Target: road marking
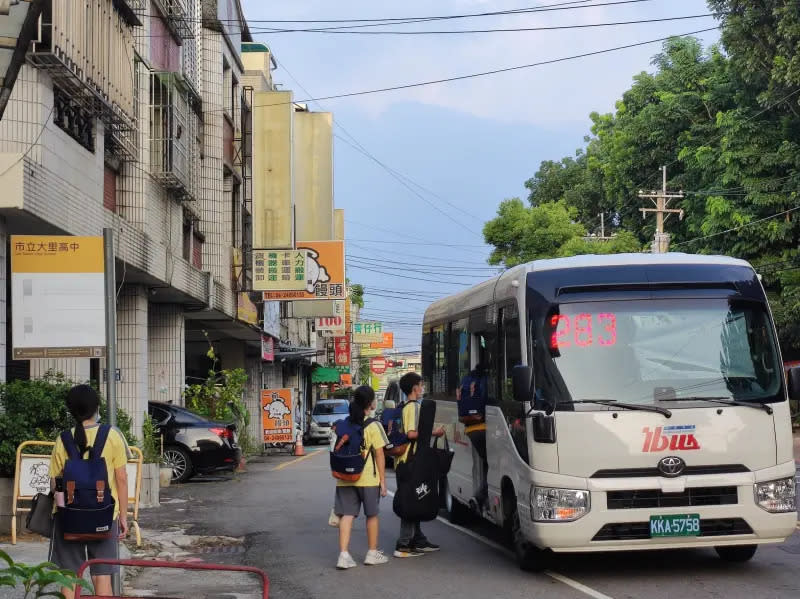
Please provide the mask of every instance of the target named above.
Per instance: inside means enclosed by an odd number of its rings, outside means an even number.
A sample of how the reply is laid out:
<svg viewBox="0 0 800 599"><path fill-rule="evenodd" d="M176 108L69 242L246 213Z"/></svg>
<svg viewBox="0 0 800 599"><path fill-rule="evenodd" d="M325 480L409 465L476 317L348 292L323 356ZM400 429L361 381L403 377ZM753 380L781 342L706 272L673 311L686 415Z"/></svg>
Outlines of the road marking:
<svg viewBox="0 0 800 599"><path fill-rule="evenodd" d="M308 459L322 453L322 450L311 450L306 455L298 457L292 460L283 463L273 468L272 471L278 471L295 464Z"/></svg>
<svg viewBox="0 0 800 599"><path fill-rule="evenodd" d="M514 552L503 546L469 529L454 524L439 515L436 519L440 522L500 552L507 557L512 559L516 559ZM541 573L547 576L595 599L613 599L609 596L604 594L568 577L552 571L545 571ZM389 496L394 497L395 493L390 490L386 490Z"/></svg>

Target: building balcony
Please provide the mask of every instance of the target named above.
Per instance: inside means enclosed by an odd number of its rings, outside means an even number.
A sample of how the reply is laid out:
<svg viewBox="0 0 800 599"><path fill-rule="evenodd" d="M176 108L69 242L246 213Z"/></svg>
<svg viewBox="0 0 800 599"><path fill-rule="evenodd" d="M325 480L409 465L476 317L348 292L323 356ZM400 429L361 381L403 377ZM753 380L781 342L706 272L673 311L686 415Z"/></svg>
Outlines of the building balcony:
<svg viewBox="0 0 800 599"><path fill-rule="evenodd" d="M191 106L195 100L191 87L185 84L177 73L153 72L150 75L150 161L151 175L167 189L175 193L179 200L194 200L198 185L199 167L198 119Z"/></svg>

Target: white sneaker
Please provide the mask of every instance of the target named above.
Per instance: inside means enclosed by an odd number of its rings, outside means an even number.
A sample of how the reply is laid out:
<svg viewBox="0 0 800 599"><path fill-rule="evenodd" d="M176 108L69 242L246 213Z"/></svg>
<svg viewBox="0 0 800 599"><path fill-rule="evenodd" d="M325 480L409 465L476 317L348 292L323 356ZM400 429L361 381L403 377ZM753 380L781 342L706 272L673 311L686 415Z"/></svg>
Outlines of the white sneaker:
<svg viewBox="0 0 800 599"><path fill-rule="evenodd" d="M388 563L388 559L381 550L369 550L366 556L364 563L366 565L380 565Z"/></svg>
<svg viewBox="0 0 800 599"><path fill-rule="evenodd" d="M337 564L337 569L342 570L353 568L357 566L357 564L350 554L348 552L340 553Z"/></svg>

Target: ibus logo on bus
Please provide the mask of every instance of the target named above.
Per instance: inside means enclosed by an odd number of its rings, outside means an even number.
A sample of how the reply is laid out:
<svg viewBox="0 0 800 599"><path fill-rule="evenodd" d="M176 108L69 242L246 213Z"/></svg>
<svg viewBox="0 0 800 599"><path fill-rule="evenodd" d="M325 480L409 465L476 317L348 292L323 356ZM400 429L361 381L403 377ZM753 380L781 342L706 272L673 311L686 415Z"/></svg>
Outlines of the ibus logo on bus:
<svg viewBox="0 0 800 599"><path fill-rule="evenodd" d="M676 426L657 427L653 430L648 427L644 427L643 431L645 438L642 452L662 452L668 450L699 450L701 447L694 434L696 429L696 425L674 425Z"/></svg>

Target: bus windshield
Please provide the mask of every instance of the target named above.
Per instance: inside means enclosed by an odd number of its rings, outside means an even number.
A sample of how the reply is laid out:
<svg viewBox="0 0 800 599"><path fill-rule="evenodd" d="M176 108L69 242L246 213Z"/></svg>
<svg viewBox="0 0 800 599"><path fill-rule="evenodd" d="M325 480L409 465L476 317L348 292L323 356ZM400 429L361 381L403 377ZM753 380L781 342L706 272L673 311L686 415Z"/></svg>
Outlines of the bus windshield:
<svg viewBox="0 0 800 599"><path fill-rule="evenodd" d="M621 300L561 304L547 314L535 335L536 398L552 403L586 400L611 400L623 403L653 404L661 400L699 398L726 398L742 401L778 401L782 400L781 367L771 324L764 306L756 302L738 302L725 299L667 299L661 300Z"/></svg>

